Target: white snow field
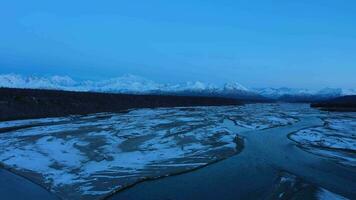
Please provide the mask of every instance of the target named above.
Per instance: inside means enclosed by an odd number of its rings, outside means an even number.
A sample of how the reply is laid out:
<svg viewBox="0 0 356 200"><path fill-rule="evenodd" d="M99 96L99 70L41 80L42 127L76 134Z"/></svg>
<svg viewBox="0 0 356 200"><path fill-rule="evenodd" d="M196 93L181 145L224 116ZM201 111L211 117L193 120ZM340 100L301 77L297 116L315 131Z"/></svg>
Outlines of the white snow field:
<svg viewBox="0 0 356 200"><path fill-rule="evenodd" d="M132 110L126 113L103 113L84 116L73 116L65 118L53 118L0 122L0 163L10 170L25 177L50 190L58 196L64 199L99 199L107 196L116 191L146 179L161 177L195 169L236 154L241 150L243 139L238 137L238 133L228 130L224 125L224 120L231 119L244 130L252 130L285 125L294 123L298 120L289 114L298 115L287 106L275 105L261 105L216 107L175 108L145 109ZM11 128L8 132L3 130Z"/></svg>
<svg viewBox="0 0 356 200"><path fill-rule="evenodd" d="M317 194L317 198L320 200L348 200L348 199L342 196L331 192L325 189L321 188L318 192Z"/></svg>
<svg viewBox="0 0 356 200"><path fill-rule="evenodd" d="M325 125L318 127L314 127L298 131L289 135L290 139L294 140L302 147L308 151L316 154L335 159L341 163L347 165L356 166L356 113L328 113L322 117Z"/></svg>
<svg viewBox="0 0 356 200"><path fill-rule="evenodd" d="M307 199L330 200L348 200L348 199L338 194L332 192L321 187L308 182L301 178L295 175L285 171L281 171L279 176L273 187L273 191L271 192L270 196L265 199L272 200L279 199L283 200L290 199Z"/></svg>

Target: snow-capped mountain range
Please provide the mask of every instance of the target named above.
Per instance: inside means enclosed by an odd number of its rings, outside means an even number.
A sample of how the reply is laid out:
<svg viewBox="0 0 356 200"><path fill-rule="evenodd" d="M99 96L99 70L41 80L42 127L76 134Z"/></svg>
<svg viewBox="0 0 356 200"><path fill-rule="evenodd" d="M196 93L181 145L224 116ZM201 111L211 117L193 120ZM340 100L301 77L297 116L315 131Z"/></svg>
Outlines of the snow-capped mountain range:
<svg viewBox="0 0 356 200"><path fill-rule="evenodd" d="M227 83L221 86L197 81L178 84L162 84L134 75L125 75L121 77L99 81L76 81L68 76L52 76L48 77L30 76L24 76L16 74L2 74L0 77L0 87L15 88L53 89L72 91L88 91L103 92L120 93L143 94L181 94L198 95L223 96L241 98L249 98L264 97L276 99L286 96L304 96L308 97L313 96L330 97L334 97L346 95L352 95L356 94L356 89L327 88L320 90L299 89L291 88L267 88L249 89L236 82L231 83Z"/></svg>
<svg viewBox="0 0 356 200"><path fill-rule="evenodd" d="M283 87L279 88L261 88L255 89L256 92L263 96L270 98L275 98L273 99L279 98L285 96L311 96L330 97L335 97L349 95L355 95L356 93L356 89L352 89L332 88L324 88L320 90L315 90L300 88L290 88Z"/></svg>
<svg viewBox="0 0 356 200"><path fill-rule="evenodd" d="M201 92L205 91L214 92L220 92L224 91L229 92L238 91L253 92L238 83L231 83L225 84L222 88L213 84L209 84L198 81L179 84L162 84L134 75L125 75L120 77L99 81L93 81L89 80L83 81L76 81L68 76L53 76L47 77L29 76L25 76L14 74L4 74L0 76L0 87L17 88L53 89L75 91L91 91L104 92L127 93L149 93L161 91L162 92L177 92L190 91Z"/></svg>

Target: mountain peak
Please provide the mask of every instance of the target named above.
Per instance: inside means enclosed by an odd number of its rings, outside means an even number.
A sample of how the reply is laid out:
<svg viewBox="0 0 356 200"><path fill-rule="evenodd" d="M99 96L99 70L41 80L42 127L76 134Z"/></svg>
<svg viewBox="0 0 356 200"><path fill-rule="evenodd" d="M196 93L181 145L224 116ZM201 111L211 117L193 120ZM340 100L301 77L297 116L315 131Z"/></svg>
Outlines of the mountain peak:
<svg viewBox="0 0 356 200"><path fill-rule="evenodd" d="M24 76L16 74L0 74L0 87L19 88L52 89L79 91L91 91L102 92L146 94L151 93L161 93L180 94L184 93L193 95L195 94L213 96L224 96L235 97L257 95L277 99L284 96L307 97L315 96L328 97L333 97L356 94L356 89L326 88L319 90L312 90L300 88L289 88L285 87L277 88L261 88L250 90L237 82L226 83L221 88L213 84L205 83L198 81L188 82L181 84L161 84L145 78L131 74L127 74L123 76L100 81L76 81L68 76L54 76L48 77L28 76Z"/></svg>
<svg viewBox="0 0 356 200"><path fill-rule="evenodd" d="M245 91L249 91L249 89L248 89L239 83L237 82L232 82L224 84L224 90L238 90Z"/></svg>

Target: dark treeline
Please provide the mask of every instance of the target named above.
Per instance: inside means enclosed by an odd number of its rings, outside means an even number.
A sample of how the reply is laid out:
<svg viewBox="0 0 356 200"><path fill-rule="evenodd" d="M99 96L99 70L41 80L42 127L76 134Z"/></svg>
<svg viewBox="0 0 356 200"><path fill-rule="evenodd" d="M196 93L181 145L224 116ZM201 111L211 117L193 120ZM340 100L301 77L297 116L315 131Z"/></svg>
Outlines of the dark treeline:
<svg viewBox="0 0 356 200"><path fill-rule="evenodd" d="M347 96L344 96L329 100L311 104L311 107L318 108L323 110L330 111L356 112L356 95L351 95Z"/></svg>
<svg viewBox="0 0 356 200"><path fill-rule="evenodd" d="M33 118L52 117L56 117L77 114L87 114L101 112L119 112L134 108L174 107L193 106L210 106L233 105L239 105L243 103L238 100L234 99L210 97L171 96L163 95L139 95L117 94L86 92L75 92L52 90L24 89L0 88L0 121L9 120Z"/></svg>

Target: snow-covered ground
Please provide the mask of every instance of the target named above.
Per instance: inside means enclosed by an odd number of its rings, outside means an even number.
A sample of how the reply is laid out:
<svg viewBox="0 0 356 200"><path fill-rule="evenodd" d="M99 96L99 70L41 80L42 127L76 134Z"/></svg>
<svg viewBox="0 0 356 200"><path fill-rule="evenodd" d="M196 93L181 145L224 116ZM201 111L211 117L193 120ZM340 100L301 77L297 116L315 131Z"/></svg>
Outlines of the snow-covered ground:
<svg viewBox="0 0 356 200"><path fill-rule="evenodd" d="M324 126L310 128L301 130L290 135L289 137L293 140L300 144L306 150L323 156L330 157L336 159L341 163L349 165L356 166L356 113L329 113L321 118L325 121Z"/></svg>
<svg viewBox="0 0 356 200"><path fill-rule="evenodd" d="M105 197L113 192L143 180L192 170L233 155L239 152L242 148L243 140L239 135L242 131L252 131L290 125L306 117L321 117L325 122L324 126L318 127L313 127L290 134L290 138L298 143L306 150L321 155L334 158L343 163L355 166L355 132L356 128L355 113L328 113L309 108L307 104L252 104L243 106L205 107L142 109L132 110L125 113L101 113L90 115L0 122L0 163L9 169L47 188L64 199L78 199L82 197L88 199L95 199ZM227 128L226 120L232 120L238 128L233 132ZM320 196L326 195L325 191L321 191Z"/></svg>
<svg viewBox="0 0 356 200"><path fill-rule="evenodd" d="M191 170L230 156L238 152L243 147L236 145L243 140L238 137L238 133L231 131L224 126L225 119L232 119L245 131L285 125L294 123L297 119L289 115L290 109L284 108L280 105L249 105L247 106L208 107L180 108L140 109L119 114L109 113L103 113L85 116L73 116L66 118L53 118L4 122L0 122L0 131L12 127L11 131L0 134L0 162L13 171L26 177L44 186L63 198L68 199L74 199L83 196L88 199L107 196L114 191L142 180Z"/></svg>
<svg viewBox="0 0 356 200"><path fill-rule="evenodd" d="M286 104L249 104L239 107L235 107L223 114L229 119L233 121L236 125L247 129L254 130L258 130L276 127L279 126L283 126L292 124L298 121L298 112L301 109L308 109L304 105L300 105L294 104L296 105Z"/></svg>
<svg viewBox="0 0 356 200"><path fill-rule="evenodd" d="M297 199L307 199L328 200L346 200L348 199L338 194L332 192L326 189L312 184L293 174L286 172L281 172L273 187L271 194L267 199L273 200L278 199L282 200Z"/></svg>
<svg viewBox="0 0 356 200"><path fill-rule="evenodd" d="M348 200L348 199L342 196L331 192L325 189L321 188L320 189L317 194L317 198L320 200Z"/></svg>
<svg viewBox="0 0 356 200"><path fill-rule="evenodd" d="M36 119L20 120L8 121L0 122L0 129L17 127L28 126L37 125L45 123L50 123L67 121L71 120L68 118L43 118L41 119Z"/></svg>
<svg viewBox="0 0 356 200"><path fill-rule="evenodd" d="M36 126L6 133L0 136L0 160L8 167L12 168L19 173L32 178L66 199L77 198L83 195L87 198L107 195L116 190L145 178L165 175L195 168L233 154L237 151L236 142L236 134L223 127L220 118L214 115L213 109L194 109L187 112L182 109L142 109L123 114L116 114L96 115L72 118L64 123L59 123ZM8 128L12 122L4 122L0 126ZM49 118L42 121L37 119L36 123L50 122ZM15 121L13 125L18 126L21 122ZM62 121L59 119L51 119L55 122ZM28 119L23 123L28 124Z"/></svg>

